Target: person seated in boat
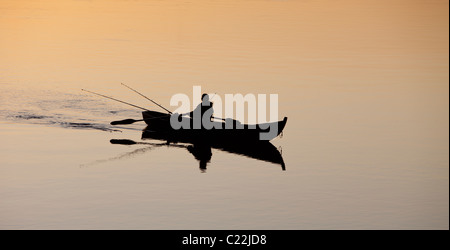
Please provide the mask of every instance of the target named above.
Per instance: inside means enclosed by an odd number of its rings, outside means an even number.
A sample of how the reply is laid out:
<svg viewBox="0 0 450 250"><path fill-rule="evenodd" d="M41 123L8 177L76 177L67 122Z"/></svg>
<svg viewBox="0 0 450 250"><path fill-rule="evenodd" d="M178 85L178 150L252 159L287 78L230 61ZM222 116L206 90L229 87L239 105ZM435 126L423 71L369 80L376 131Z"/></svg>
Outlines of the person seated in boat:
<svg viewBox="0 0 450 250"><path fill-rule="evenodd" d="M206 128L210 128L213 126L209 123L212 123L213 112L214 112L213 108L213 104L209 99L209 95L207 94L203 94L202 97L202 102L192 111L188 113L180 114L183 115L189 115L191 119L191 128L197 129L201 128L202 129Z"/></svg>

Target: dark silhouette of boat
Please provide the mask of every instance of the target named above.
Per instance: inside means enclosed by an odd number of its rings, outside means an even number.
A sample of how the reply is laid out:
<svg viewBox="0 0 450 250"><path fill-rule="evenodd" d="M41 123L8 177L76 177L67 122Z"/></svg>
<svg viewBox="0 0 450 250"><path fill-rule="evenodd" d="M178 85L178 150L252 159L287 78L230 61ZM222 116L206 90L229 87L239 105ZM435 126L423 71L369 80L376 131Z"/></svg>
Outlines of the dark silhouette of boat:
<svg viewBox="0 0 450 250"><path fill-rule="evenodd" d="M223 119L224 121L212 121L212 129L192 129L192 120L188 117L180 117L178 118L181 123L183 119L190 124L190 128L186 129L182 128L178 129L173 129L170 122L171 115L155 111L143 111L142 114L144 120L148 126L149 130L161 132L170 132L176 136L180 136L186 138L194 139L200 137L208 138L212 141L218 141L222 142L226 141L243 142L253 142L260 141L260 136L263 132L269 137L265 140L271 140L277 137L283 130L287 122L287 116L281 121L269 123L251 125L247 124L239 124L238 121L230 119ZM227 125L232 125L231 130ZM271 129L276 129L276 131L271 131ZM227 124L227 122L231 122L232 124Z"/></svg>
<svg viewBox="0 0 450 250"><path fill-rule="evenodd" d="M172 127L171 119L175 114L132 88L122 83L126 87L142 96L168 112L169 113L163 113L151 110L104 95L83 89L82 90L93 94L119 102L144 110L142 113L144 122L154 131L167 131L187 137L197 138L199 136L208 138L213 141L246 141L244 142L265 140L269 141L277 137L283 130L287 122L287 116L281 121L267 123L253 124L242 124L237 120L212 117L215 121L210 121L211 128L209 129L199 126L202 128L196 128L193 123L196 121L190 117L184 117L180 115L177 118L180 124L186 124L190 125L189 128L176 129ZM142 120L126 119L124 120L111 122L111 125L118 125L131 124ZM220 122L216 120L221 120Z"/></svg>

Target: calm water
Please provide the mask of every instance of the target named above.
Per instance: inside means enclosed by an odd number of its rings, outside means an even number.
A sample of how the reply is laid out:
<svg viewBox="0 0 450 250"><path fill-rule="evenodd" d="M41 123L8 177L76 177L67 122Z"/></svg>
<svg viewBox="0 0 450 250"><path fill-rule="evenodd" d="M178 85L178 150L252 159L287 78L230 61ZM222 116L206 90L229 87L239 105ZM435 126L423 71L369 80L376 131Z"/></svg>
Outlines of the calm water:
<svg viewBox="0 0 450 250"><path fill-rule="evenodd" d="M449 144L448 1L352 1L110 1L2 0L0 4L0 179L0 229L449 229ZM112 145L110 139L129 139L140 143L144 124L112 127L108 122L128 118L141 119L139 110L82 92L82 87L156 110L160 109L122 86L120 82L127 83L168 108L171 95L178 93L191 94L193 85L200 85L203 91L223 96L228 93L279 94L279 118L289 117L283 136L271 142L282 151L286 172L279 165L215 149L205 172L200 171L198 161L183 147L144 144L128 145Z"/></svg>

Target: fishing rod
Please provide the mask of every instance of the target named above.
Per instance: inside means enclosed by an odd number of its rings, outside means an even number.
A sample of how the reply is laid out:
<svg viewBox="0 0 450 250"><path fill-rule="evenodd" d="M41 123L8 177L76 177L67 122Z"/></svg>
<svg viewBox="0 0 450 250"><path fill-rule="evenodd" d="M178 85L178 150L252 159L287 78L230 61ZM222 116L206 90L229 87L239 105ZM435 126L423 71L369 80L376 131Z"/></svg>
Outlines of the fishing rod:
<svg viewBox="0 0 450 250"><path fill-rule="evenodd" d="M132 88L123 83L120 83L124 86L128 88L138 94L155 104L169 113L169 114L173 114L172 112L162 106L144 95ZM119 123L122 124L130 124L136 122L136 121L130 121L133 119L128 119L123 121L128 122L132 122L130 123ZM223 118L220 118L212 116L214 117L211 118L218 119L223 121L227 121ZM214 93L213 97L210 99L214 98L217 93ZM114 122L116 124L120 124L115 122ZM137 121L141 121L142 120L137 120Z"/></svg>
<svg viewBox="0 0 450 250"><path fill-rule="evenodd" d="M128 88L138 94L145 98L153 103L166 111L170 114L172 114L172 112L162 106L149 98L132 88L123 83L120 83L124 86Z"/></svg>
<svg viewBox="0 0 450 250"><path fill-rule="evenodd" d="M82 89L82 91L88 92L92 94L93 94L106 98L119 102L125 104L138 108L144 110L149 111L151 111L147 109L130 103L119 100L111 97L107 96L97 93L93 92L88 90Z"/></svg>
<svg viewBox="0 0 450 250"><path fill-rule="evenodd" d="M123 101L119 100L115 98L84 89L80 89L83 91L99 96L116 101L127 105L141 109L146 111L150 111L151 110ZM145 121L142 119L138 120L132 119L124 119L126 120L114 121L109 124L114 125L125 125L132 124L136 122ZM145 98L151 101L171 114L173 113L152 100L146 97L130 87L122 83L122 84ZM225 121L225 119L223 118L212 117L212 118L221 120ZM159 117L154 117L157 118L161 118Z"/></svg>

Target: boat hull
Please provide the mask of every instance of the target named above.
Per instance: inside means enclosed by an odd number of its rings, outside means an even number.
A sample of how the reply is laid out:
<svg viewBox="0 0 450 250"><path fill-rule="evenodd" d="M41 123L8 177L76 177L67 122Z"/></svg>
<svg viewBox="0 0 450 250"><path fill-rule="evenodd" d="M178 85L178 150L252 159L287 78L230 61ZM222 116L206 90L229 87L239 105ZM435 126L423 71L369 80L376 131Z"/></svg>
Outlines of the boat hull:
<svg viewBox="0 0 450 250"><path fill-rule="evenodd" d="M271 140L277 137L283 130L287 121L287 116L281 121L270 123L251 125L245 124L237 125L235 120L230 120L233 124L232 129L228 128L229 124L222 122L213 121L213 129L187 129L183 128L177 129L173 129L170 123L170 115L164 113L153 111L144 111L142 113L144 121L148 124L147 130L162 132L168 132L178 137L189 138L193 140L197 138L208 138L209 140L232 141L248 141ZM181 117L180 119L184 119L192 128L192 123L190 118ZM270 129L275 129L275 131L271 131ZM263 133L265 137L261 137Z"/></svg>

